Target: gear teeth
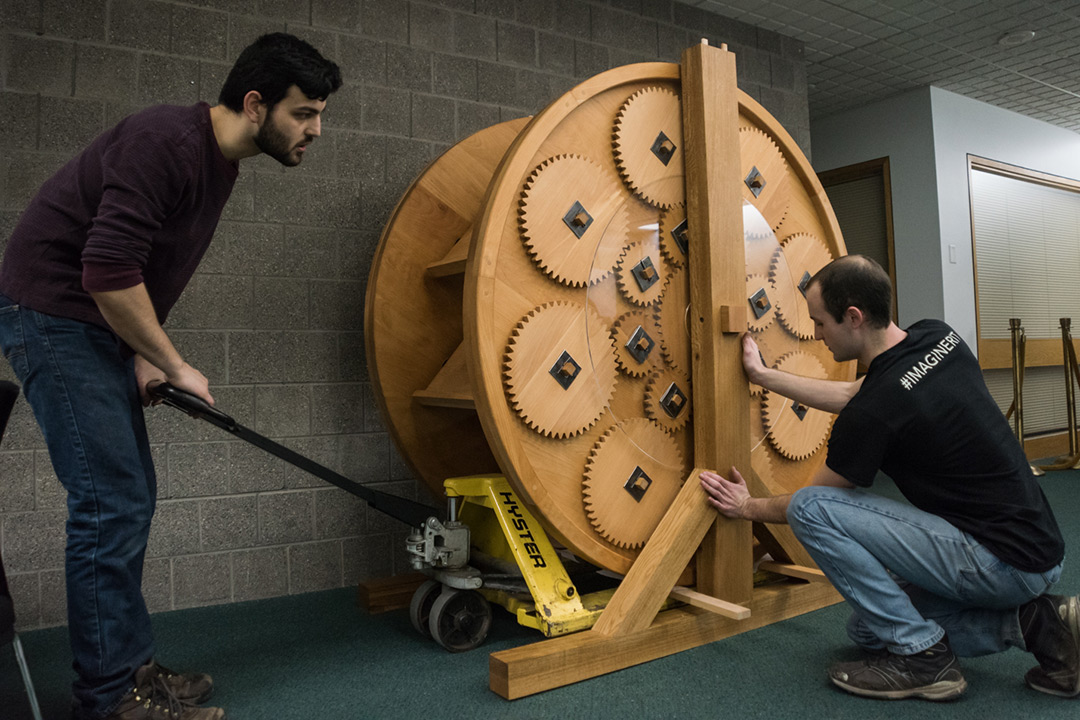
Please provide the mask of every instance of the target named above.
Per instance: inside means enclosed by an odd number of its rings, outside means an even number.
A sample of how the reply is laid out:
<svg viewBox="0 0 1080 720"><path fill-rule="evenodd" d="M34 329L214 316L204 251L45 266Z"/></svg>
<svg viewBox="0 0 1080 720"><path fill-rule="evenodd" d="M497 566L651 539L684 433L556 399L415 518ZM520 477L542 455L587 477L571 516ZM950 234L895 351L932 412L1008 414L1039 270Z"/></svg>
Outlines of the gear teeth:
<svg viewBox="0 0 1080 720"><path fill-rule="evenodd" d="M677 367L669 367L654 371L650 376L647 383L644 402L646 415L668 433L675 433L685 428L692 416L692 389L688 376ZM661 401L673 383L683 395L683 408L673 416L662 407Z"/></svg>
<svg viewBox="0 0 1080 720"><path fill-rule="evenodd" d="M576 288L594 285L610 275L625 243L627 211L625 205L631 198L611 172L589 158L578 154L561 154L544 160L530 173L523 186L518 208L518 219L522 240L529 256L542 272L560 283ZM589 217L589 224L577 238L563 219L577 201ZM597 242L565 242L567 236L573 239L591 238ZM563 202L558 199L567 196Z"/></svg>
<svg viewBox="0 0 1080 720"><path fill-rule="evenodd" d="M667 209L685 204L685 188L682 144L681 102L679 96L667 88L654 86L641 89L634 93L625 101L616 114L612 136L613 151L620 176L633 193L656 207ZM651 150L661 131L675 147L666 165Z"/></svg>
<svg viewBox="0 0 1080 720"><path fill-rule="evenodd" d="M739 128L741 153L741 167L742 173L740 177L744 199L754 205L766 219L772 231L776 231L784 221L787 214L789 199L786 190L789 183L788 165L779 147L772 138L760 129L750 126L744 126ZM757 197L744 180L751 175L755 167L764 179L765 184ZM747 235L754 239L765 236L763 234L748 230Z"/></svg>
<svg viewBox="0 0 1080 720"><path fill-rule="evenodd" d="M625 248L616 265L616 275L619 287L624 298L634 305L644 308L654 306L661 300L670 279L670 271L655 239L630 244ZM634 274L634 268L647 259L657 277L644 289Z"/></svg>
<svg viewBox="0 0 1080 720"><path fill-rule="evenodd" d="M641 311L630 311L619 317L612 326L612 337L616 350L616 358L620 370L631 377L639 378L648 375L661 361L662 352L660 346L659 332L654 315ZM626 346L633 337L639 327L643 330L651 344L645 351L645 358L640 362Z"/></svg>
<svg viewBox="0 0 1080 720"><path fill-rule="evenodd" d="M508 403L530 429L549 438L565 439L579 435L594 425L606 411L614 392L617 372L614 347L607 327L595 313L575 303L558 301L536 307L522 318L511 332L503 360L503 377ZM546 383L544 377L559 360L562 352L568 353L577 367L568 383L561 387L554 375Z"/></svg>
<svg viewBox="0 0 1080 720"><path fill-rule="evenodd" d="M762 405L764 423L770 444L782 456L795 461L801 461L810 457L823 446L831 427L833 416L820 410L799 406L797 413L793 401L766 389ZM786 354L779 359L775 366L778 370L802 376L823 379L827 377L826 371L819 360L807 352L796 350Z"/></svg>
<svg viewBox="0 0 1080 720"><path fill-rule="evenodd" d="M803 340L812 340L814 336L814 327L804 296L798 288L804 276L813 276L833 259L827 247L810 233L796 233L784 239L776 249L771 260L769 273L779 292L777 315L781 323L790 333Z"/></svg>
<svg viewBox="0 0 1080 720"><path fill-rule="evenodd" d="M644 418L631 418L609 428L595 443L589 453L582 484L585 513L596 532L608 542L621 548L636 549L644 545L678 493L686 474L685 462L673 438L655 422ZM644 471L650 481L639 499L635 500L623 486L638 467Z"/></svg>
<svg viewBox="0 0 1080 720"><path fill-rule="evenodd" d="M762 332L773 322L777 313L776 305L777 297L777 290L774 283L763 275L754 273L747 276L746 284L749 309L748 314L748 329L753 332ZM764 303L767 307L755 307L756 303ZM758 310L764 313L760 316L756 315ZM758 297L763 290L763 295Z"/></svg>

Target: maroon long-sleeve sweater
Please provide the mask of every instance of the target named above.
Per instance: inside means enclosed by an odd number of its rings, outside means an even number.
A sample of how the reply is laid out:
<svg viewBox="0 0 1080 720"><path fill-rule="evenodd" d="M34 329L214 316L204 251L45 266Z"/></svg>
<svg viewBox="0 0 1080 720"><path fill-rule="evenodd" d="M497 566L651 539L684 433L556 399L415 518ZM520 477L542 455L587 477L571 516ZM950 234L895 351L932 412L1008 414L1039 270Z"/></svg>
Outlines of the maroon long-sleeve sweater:
<svg viewBox="0 0 1080 720"><path fill-rule="evenodd" d="M20 304L43 313L107 326L89 292L127 289L144 281L159 320L163 322L194 272L208 246L238 173L238 164L223 157L214 135L208 105L201 103L190 107L154 106L128 117L100 136L45 183L23 213L9 241L0 268L0 292Z"/></svg>

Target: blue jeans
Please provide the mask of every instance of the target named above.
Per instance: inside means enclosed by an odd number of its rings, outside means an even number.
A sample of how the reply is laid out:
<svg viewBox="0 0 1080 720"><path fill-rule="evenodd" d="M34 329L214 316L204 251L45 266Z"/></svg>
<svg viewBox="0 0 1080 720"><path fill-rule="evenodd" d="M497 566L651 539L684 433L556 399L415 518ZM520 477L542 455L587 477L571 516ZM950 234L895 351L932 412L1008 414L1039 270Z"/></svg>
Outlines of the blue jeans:
<svg viewBox="0 0 1080 720"><path fill-rule="evenodd" d="M133 685L135 670L152 658L154 651L150 620L141 589L144 556L156 498L156 480L131 358L124 359L114 335L102 328L82 322L47 315L19 306L0 294L0 348L13 369L43 433L56 474L67 491L68 518L65 565L69 632L77 677L72 692L82 718L98 718L110 712Z"/></svg>
<svg viewBox="0 0 1080 720"><path fill-rule="evenodd" d="M1013 646L1026 649L1018 621L1018 606L1048 591L1061 575L1061 564L1045 573L1022 572L1003 562L971 536L940 517L899 502L858 489L812 486L794 493L786 513L793 532L854 611L847 629L853 641L867 649L886 647L891 652L908 655L930 648L946 634L956 655L969 657L999 652Z"/></svg>

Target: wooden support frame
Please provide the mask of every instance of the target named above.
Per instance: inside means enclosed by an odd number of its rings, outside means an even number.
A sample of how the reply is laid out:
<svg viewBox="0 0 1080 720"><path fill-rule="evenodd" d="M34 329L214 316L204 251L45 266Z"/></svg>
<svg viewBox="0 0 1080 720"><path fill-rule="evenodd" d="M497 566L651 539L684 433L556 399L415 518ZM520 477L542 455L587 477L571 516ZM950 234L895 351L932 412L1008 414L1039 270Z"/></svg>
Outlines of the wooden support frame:
<svg viewBox="0 0 1080 720"><path fill-rule="evenodd" d="M725 47L712 48L703 43L684 52L681 66L688 226L693 228L690 257L695 424L695 468L593 628L589 631L491 654L489 687L501 697L513 699L576 682L695 647L837 602L841 596L822 578L787 528L759 527L789 562L772 564L773 570L808 582L752 588L752 524L720 518L708 504L697 479L702 468L750 467L749 407L741 403L722 403L717 400L746 393L741 363L741 340L745 263L740 180L729 172L739 164L738 113L735 58ZM676 588L678 575L697 552L697 589ZM674 593L692 605L657 614L665 599ZM771 494L755 477L756 494Z"/></svg>

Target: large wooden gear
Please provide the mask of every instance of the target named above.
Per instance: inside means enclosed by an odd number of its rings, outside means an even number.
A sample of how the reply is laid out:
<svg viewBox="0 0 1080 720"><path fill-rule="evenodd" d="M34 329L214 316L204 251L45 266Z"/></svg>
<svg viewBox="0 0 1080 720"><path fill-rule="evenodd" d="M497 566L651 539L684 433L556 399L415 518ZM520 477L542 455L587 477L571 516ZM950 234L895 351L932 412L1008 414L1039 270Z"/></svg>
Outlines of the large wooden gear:
<svg viewBox="0 0 1080 720"><path fill-rule="evenodd" d="M388 225L373 264L367 307L367 338L373 386L386 423L405 459L435 494L446 477L499 469L532 507L552 535L577 554L602 567L625 574L635 558L640 534L606 519L601 532L582 488L587 461L599 441L636 418L665 428L681 458L672 473L682 479L693 454L692 425L658 411L656 391L647 392L650 376L678 374L691 398L688 276L682 247L693 246L693 228L686 228L682 179L682 128L677 114L680 89L677 65L643 64L604 73L547 110L544 123L504 123L467 138L433 163L408 190ZM805 181L792 167L804 161L790 138L755 101L739 93L739 141L743 158L738 173L744 200L749 285L768 289L770 310L756 318L749 289L746 297L747 327L776 358L798 352L817 360L827 378L848 377L851 369L837 365L822 345L808 340L804 326L771 321L801 294L793 273L845 252L830 212L815 208ZM749 386L741 402L753 403L751 437L770 437L753 468L778 493L804 485L822 461L819 442L810 453L802 444L790 453L785 422L768 427ZM572 341L581 381L566 391L548 371ZM790 244L800 235L815 239L819 253L801 252L789 269L774 230L781 225ZM625 344L640 326L654 344L644 365L634 362ZM677 146L667 165L661 163L651 144L662 135ZM672 457L645 440L643 452ZM569 331L557 342L548 338L558 325ZM682 240L662 236L681 223ZM549 330L537 327L550 314Z"/></svg>

